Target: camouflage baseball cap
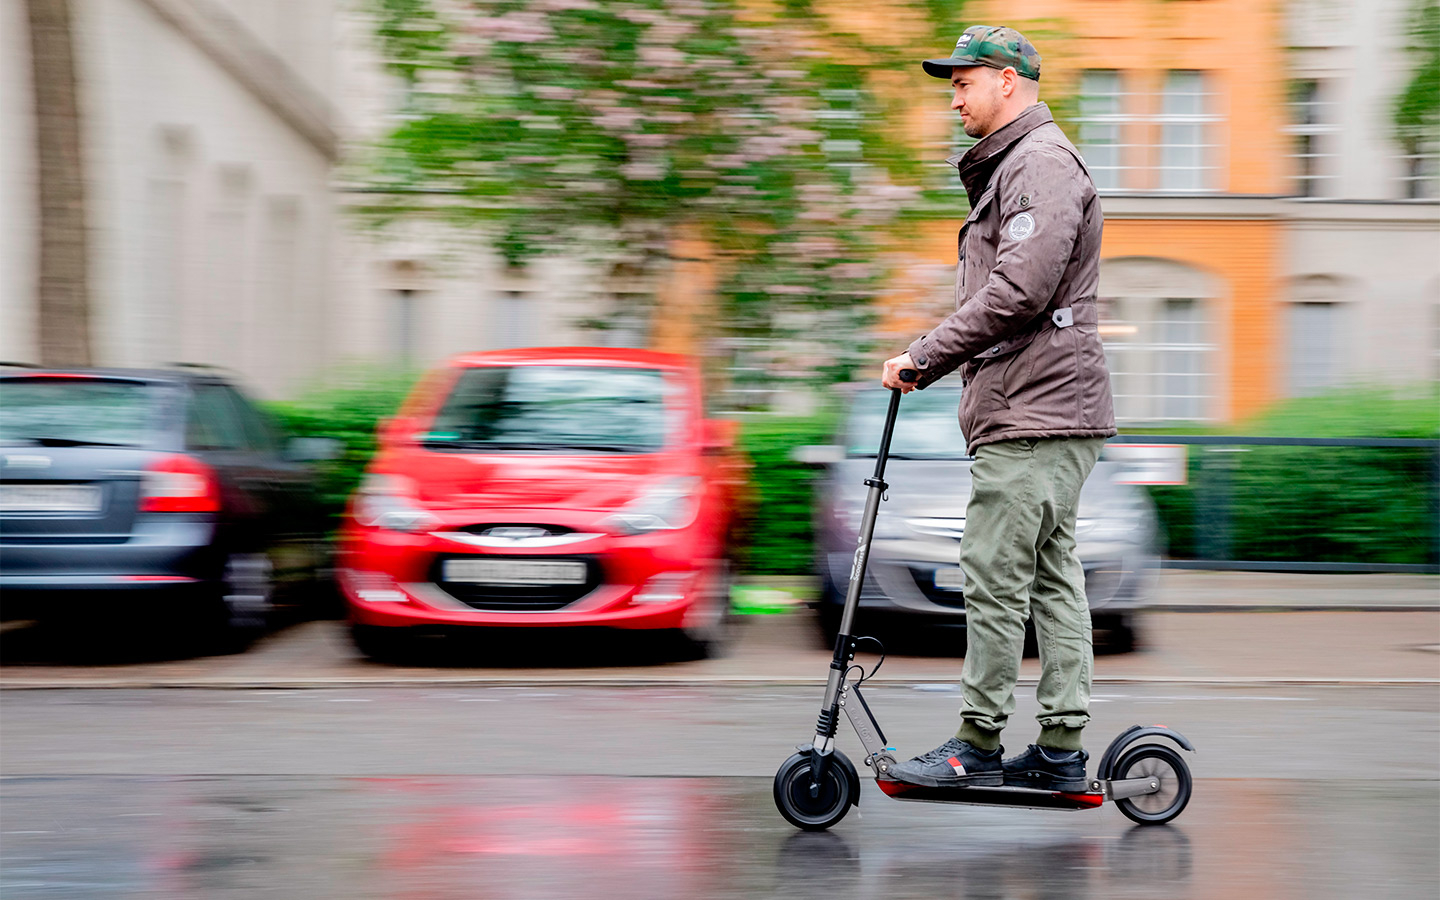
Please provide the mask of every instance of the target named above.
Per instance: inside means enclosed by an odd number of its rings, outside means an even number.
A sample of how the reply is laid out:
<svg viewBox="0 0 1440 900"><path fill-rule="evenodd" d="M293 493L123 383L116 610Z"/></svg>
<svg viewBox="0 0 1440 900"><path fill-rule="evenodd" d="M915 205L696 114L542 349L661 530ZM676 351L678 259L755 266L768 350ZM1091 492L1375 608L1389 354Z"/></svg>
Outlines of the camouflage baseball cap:
<svg viewBox="0 0 1440 900"><path fill-rule="evenodd" d="M1023 77L1038 81L1040 76L1041 56L1025 35L1009 27L977 25L966 29L957 42L954 52L949 58L924 60L921 65L929 75L948 80L952 77L952 67L981 65L999 69L1012 67Z"/></svg>

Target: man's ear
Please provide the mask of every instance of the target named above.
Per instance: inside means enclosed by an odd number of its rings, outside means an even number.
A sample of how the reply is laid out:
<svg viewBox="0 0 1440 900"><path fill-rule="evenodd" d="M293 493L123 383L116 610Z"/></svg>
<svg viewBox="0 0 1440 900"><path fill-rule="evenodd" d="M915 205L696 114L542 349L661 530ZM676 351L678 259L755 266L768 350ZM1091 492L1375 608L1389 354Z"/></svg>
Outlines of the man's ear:
<svg viewBox="0 0 1440 900"><path fill-rule="evenodd" d="M1002 91L1005 97L1010 97L1017 93L1019 89L1019 76L1017 70L1012 67L1007 67L1000 71L1000 75L1002 80Z"/></svg>

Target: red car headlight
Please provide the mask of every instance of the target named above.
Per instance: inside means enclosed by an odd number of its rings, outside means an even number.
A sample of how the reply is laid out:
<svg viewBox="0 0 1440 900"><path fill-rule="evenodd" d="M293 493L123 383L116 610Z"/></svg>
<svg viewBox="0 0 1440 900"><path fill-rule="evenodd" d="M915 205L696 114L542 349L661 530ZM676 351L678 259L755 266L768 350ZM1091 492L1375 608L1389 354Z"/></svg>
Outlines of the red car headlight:
<svg viewBox="0 0 1440 900"><path fill-rule="evenodd" d="M439 518L418 506L418 502L414 499L416 492L412 481L402 476L383 474L369 474L359 488L353 508L354 519L361 525L399 532L420 533L438 528L443 524Z"/></svg>
<svg viewBox="0 0 1440 900"><path fill-rule="evenodd" d="M673 476L664 479L651 487L643 494L603 520L602 526L624 534L634 535L685 528L694 522L698 511L701 481L698 476Z"/></svg>

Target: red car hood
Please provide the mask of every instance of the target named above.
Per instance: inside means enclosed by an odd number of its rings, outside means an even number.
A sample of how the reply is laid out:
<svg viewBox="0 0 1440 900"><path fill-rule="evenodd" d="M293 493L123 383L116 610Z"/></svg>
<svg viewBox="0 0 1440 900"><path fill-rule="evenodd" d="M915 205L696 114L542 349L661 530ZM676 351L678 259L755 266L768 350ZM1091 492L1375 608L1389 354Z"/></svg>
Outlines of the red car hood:
<svg viewBox="0 0 1440 900"><path fill-rule="evenodd" d="M446 508L518 507L605 511L620 508L666 475L684 474L692 470L682 454L559 456L455 454L418 451L411 453L397 453L376 469L410 477L417 487L418 500L427 506Z"/></svg>

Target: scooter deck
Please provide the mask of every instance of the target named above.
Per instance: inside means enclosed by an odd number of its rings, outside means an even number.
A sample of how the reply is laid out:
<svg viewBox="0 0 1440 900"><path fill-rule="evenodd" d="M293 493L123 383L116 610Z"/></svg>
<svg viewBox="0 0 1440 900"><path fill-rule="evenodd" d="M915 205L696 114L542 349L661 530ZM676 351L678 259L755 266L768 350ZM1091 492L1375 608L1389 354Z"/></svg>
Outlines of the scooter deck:
<svg viewBox="0 0 1440 900"><path fill-rule="evenodd" d="M1015 787L980 787L970 786L941 788L916 785L881 777L876 783L885 794L898 800L959 804L1049 809L1085 809L1100 807L1104 801L1104 794L1096 792L1074 793Z"/></svg>

